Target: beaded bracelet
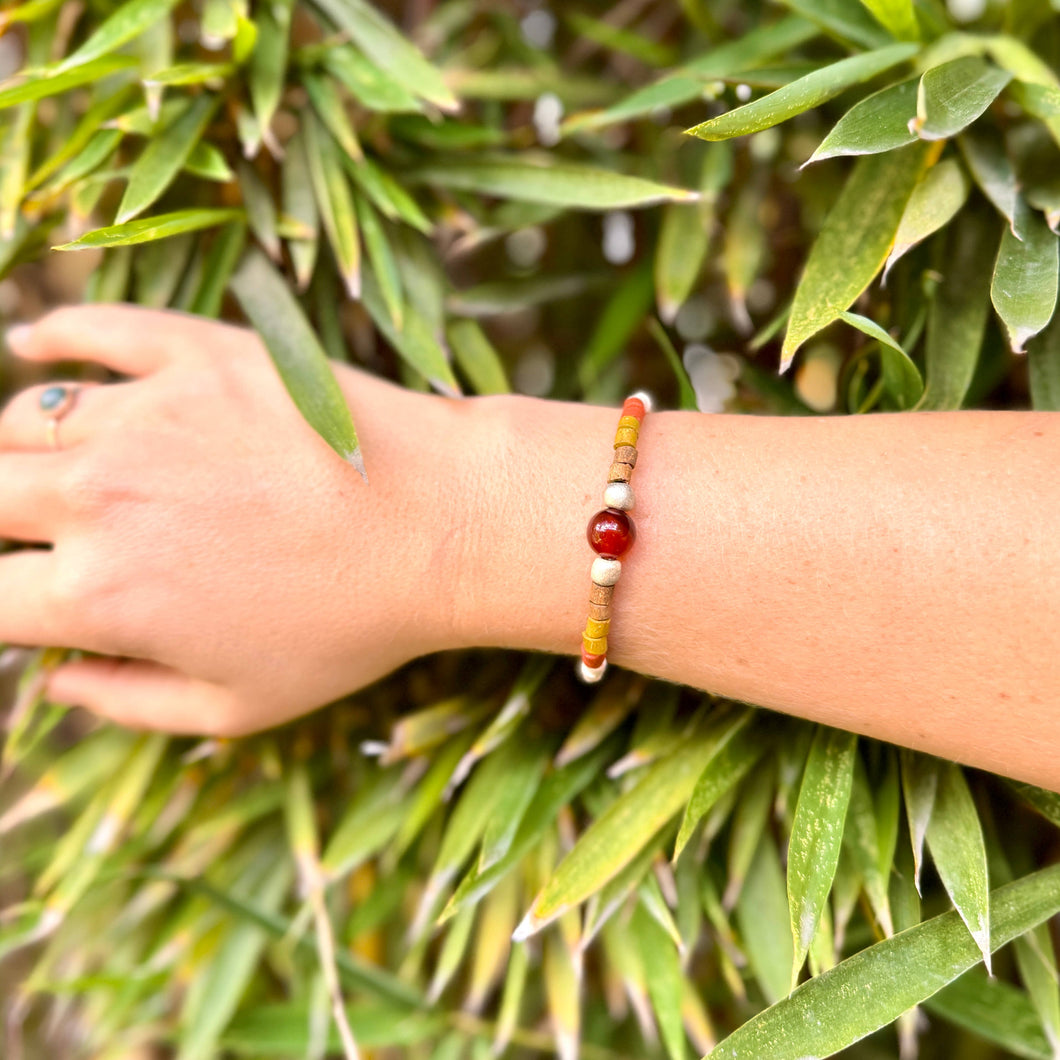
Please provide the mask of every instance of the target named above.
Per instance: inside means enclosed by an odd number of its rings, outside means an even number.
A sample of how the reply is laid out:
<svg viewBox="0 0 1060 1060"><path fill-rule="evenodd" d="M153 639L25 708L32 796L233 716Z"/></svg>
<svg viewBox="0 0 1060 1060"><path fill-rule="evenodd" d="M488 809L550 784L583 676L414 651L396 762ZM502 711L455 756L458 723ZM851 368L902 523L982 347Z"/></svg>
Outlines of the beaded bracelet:
<svg viewBox="0 0 1060 1060"><path fill-rule="evenodd" d="M620 559L635 541L635 527L629 513L634 508L634 495L630 483L637 458L637 445L641 423L652 406L649 394L639 392L625 399L615 436L613 458L603 496L605 508L594 515L588 525L587 535L590 546L598 555L592 563L588 621L583 635L579 672L584 681L594 683L602 679L607 667L606 652L614 589L623 569Z"/></svg>

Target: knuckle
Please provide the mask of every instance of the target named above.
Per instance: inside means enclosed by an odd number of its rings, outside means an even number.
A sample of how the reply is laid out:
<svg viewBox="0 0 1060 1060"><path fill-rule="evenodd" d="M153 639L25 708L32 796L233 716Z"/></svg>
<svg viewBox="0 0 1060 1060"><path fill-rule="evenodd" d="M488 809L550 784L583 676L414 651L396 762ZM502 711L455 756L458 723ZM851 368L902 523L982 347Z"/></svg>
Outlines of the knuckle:
<svg viewBox="0 0 1060 1060"><path fill-rule="evenodd" d="M123 471L117 455L103 445L95 446L84 445L78 448L75 455L61 475L60 487L66 502L71 511L82 516L98 516L105 513L124 496Z"/></svg>

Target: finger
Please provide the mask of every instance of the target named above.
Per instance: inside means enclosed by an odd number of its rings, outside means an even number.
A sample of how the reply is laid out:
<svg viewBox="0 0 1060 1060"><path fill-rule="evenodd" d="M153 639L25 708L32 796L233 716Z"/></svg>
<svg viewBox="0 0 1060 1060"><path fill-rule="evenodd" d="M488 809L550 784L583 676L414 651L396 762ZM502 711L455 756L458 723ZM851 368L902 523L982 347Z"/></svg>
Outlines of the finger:
<svg viewBox="0 0 1060 1060"><path fill-rule="evenodd" d="M51 700L84 708L130 728L183 734L232 735L224 721L233 716L233 696L219 686L191 678L177 671L153 662L131 659L93 658L67 662L56 668L46 680L46 693Z"/></svg>
<svg viewBox="0 0 1060 1060"><path fill-rule="evenodd" d="M65 462L58 454L0 453L0 538L27 543L48 543L53 541L63 510L55 484ZM0 588L0 602L5 599Z"/></svg>
<svg viewBox="0 0 1060 1060"><path fill-rule="evenodd" d="M49 420L54 417L59 419L53 433L60 448L73 447L95 434L102 424L110 420L128 384L99 385L94 383L84 384L39 384L16 393L0 413L0 450L41 451L51 448ZM52 397L56 388L62 386L72 394L66 406L54 412L42 405L42 397Z"/></svg>
<svg viewBox="0 0 1060 1060"><path fill-rule="evenodd" d="M56 645L77 646L71 623L73 618L69 610L57 606L54 597L54 554L52 550L33 549L0 554L0 642L27 647Z"/></svg>
<svg viewBox="0 0 1060 1060"><path fill-rule="evenodd" d="M42 361L71 360L96 362L119 373L135 376L149 375L172 364L198 357L212 343L217 344L216 323L175 311L157 310L127 305L95 305L64 307L51 311L35 323L12 328L6 335L7 344L15 354L26 359ZM224 346L233 347L253 341L252 333L227 325Z"/></svg>

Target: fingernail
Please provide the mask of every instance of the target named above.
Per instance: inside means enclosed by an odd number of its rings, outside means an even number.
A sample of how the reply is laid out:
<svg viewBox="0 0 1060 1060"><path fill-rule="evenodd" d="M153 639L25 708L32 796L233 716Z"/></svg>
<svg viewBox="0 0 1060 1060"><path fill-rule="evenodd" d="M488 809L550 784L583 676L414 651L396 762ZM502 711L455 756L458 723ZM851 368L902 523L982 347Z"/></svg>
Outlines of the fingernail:
<svg viewBox="0 0 1060 1060"><path fill-rule="evenodd" d="M4 334L5 345L10 349L17 351L18 346L25 344L31 331L31 325L24 323L18 323L7 328Z"/></svg>

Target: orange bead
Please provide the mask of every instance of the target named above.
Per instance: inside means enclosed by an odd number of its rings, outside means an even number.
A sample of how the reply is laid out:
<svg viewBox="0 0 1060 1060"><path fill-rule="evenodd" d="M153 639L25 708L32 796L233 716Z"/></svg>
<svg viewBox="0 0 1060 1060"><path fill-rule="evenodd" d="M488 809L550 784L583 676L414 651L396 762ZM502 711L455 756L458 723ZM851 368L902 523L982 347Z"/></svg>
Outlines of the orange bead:
<svg viewBox="0 0 1060 1060"><path fill-rule="evenodd" d="M639 420L643 420L645 416L646 411L642 401L638 398L634 397L630 397L625 400L622 407L622 416L634 416Z"/></svg>
<svg viewBox="0 0 1060 1060"><path fill-rule="evenodd" d="M583 646L582 653L582 661L591 669L597 669L604 663L606 656L603 654L596 654L588 652Z"/></svg>

